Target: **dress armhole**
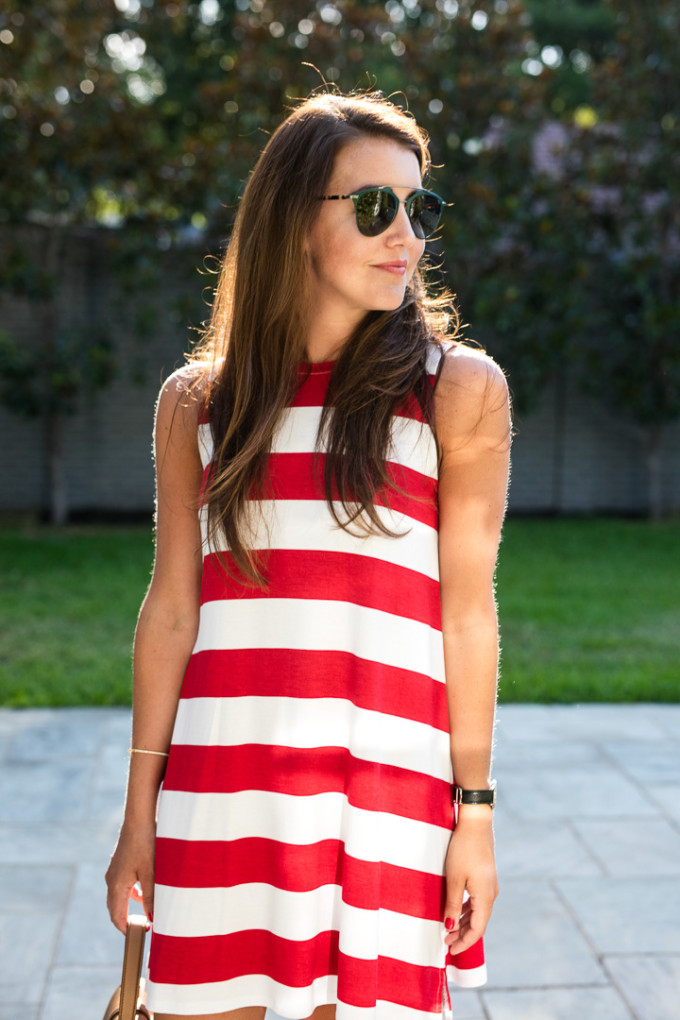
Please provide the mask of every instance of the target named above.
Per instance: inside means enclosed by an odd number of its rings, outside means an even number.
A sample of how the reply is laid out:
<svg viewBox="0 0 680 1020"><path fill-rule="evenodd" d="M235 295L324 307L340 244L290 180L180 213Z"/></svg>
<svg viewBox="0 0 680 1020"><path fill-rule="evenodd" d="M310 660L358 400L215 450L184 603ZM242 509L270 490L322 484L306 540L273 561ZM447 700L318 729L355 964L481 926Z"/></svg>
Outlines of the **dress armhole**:
<svg viewBox="0 0 680 1020"><path fill-rule="evenodd" d="M446 356L458 346L455 341L443 341L438 344L436 350L431 353L435 356L438 356L436 366L433 373L430 373L431 386L433 395L434 395L442 373Z"/></svg>

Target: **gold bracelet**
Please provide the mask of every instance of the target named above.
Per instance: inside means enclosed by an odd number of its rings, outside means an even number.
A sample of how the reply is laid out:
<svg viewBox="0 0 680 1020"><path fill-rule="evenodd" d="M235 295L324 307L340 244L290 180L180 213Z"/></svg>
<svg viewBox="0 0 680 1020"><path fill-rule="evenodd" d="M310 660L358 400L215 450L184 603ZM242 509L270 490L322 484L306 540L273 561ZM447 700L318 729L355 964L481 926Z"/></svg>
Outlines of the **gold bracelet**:
<svg viewBox="0 0 680 1020"><path fill-rule="evenodd" d="M160 756L169 757L169 753L165 752L135 748L132 747L127 750L129 754L137 753Z"/></svg>

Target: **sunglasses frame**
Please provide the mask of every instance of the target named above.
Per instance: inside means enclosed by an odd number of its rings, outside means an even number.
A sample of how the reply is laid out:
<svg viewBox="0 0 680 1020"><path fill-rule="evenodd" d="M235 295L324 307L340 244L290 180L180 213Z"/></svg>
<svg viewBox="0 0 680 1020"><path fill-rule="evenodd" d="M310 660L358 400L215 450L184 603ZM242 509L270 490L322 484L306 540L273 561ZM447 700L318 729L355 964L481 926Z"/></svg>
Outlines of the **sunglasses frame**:
<svg viewBox="0 0 680 1020"><path fill-rule="evenodd" d="M415 235L419 240L427 240L432 238L439 227L442 213L447 204L443 198L431 190L422 188L416 189L405 199L400 199L396 194L391 186L375 186L360 189L354 193L319 196L319 200L327 201L353 199L357 228L362 235L370 237L378 236L390 227L396 218L400 204L405 205L408 218ZM358 201L364 195L374 192L387 192L397 203L393 218L380 230L374 234L367 234L360 228L359 221ZM416 231L414 222L410 215L410 211L413 201L423 195L432 196L442 203L437 224L433 231L426 235L423 231L423 236L419 237Z"/></svg>

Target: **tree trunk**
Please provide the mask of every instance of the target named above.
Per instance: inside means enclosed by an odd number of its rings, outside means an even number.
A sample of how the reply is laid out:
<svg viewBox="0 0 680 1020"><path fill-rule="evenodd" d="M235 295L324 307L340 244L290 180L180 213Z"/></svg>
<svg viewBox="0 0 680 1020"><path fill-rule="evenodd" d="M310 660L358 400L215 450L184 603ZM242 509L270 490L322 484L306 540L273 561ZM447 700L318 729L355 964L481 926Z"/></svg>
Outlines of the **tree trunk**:
<svg viewBox="0 0 680 1020"><path fill-rule="evenodd" d="M653 521L660 521L663 515L662 468L661 443L663 428L659 423L649 426L646 436L647 501L647 510L649 519Z"/></svg>

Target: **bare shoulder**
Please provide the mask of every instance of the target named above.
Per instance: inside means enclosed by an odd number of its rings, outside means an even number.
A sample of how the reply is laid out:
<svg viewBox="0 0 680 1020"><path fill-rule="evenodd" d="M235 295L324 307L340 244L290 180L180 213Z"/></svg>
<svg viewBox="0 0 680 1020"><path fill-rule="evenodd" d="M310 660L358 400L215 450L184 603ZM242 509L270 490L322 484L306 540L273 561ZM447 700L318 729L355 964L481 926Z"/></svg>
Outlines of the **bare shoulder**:
<svg viewBox="0 0 680 1020"><path fill-rule="evenodd" d="M507 395L507 383L503 371L493 359L483 350L456 343L443 354L444 359L438 386L447 395L452 388L459 392L460 398L473 400L487 397L490 390Z"/></svg>
<svg viewBox="0 0 680 1020"><path fill-rule="evenodd" d="M446 351L435 395L435 423L438 437L443 450L450 449L489 447L508 448L511 433L509 392L506 377L499 365L482 350L457 343Z"/></svg>
<svg viewBox="0 0 680 1020"><path fill-rule="evenodd" d="M157 430L169 430L182 429L194 434L206 396L210 379L210 366L202 362L193 362L182 366L170 375L163 384L159 394L156 411Z"/></svg>

